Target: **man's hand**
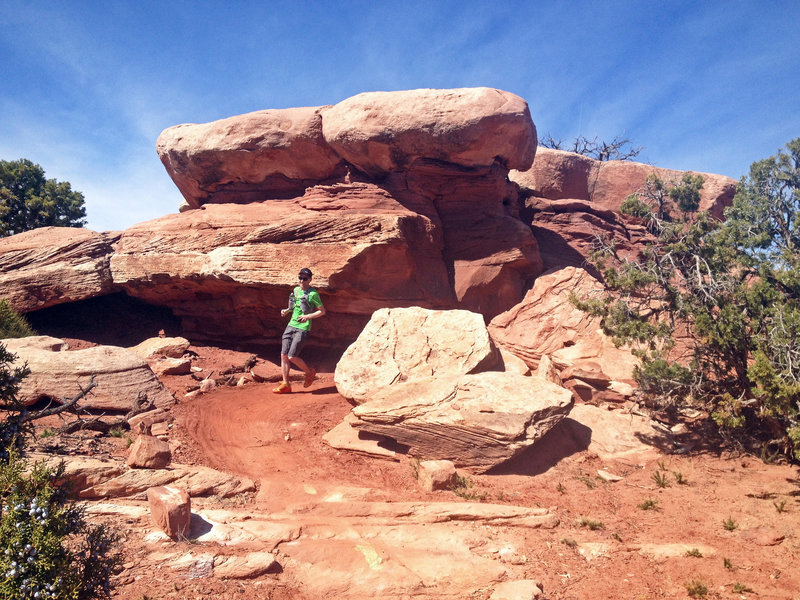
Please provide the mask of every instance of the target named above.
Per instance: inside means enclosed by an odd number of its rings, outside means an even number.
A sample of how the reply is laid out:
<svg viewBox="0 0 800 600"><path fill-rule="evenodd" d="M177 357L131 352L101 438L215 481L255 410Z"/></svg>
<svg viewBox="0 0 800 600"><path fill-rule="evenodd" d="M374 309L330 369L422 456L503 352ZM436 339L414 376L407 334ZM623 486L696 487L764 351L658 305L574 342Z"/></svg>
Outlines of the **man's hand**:
<svg viewBox="0 0 800 600"><path fill-rule="evenodd" d="M285 308L281 310L281 316L286 316L290 311L290 309L286 308Z"/></svg>

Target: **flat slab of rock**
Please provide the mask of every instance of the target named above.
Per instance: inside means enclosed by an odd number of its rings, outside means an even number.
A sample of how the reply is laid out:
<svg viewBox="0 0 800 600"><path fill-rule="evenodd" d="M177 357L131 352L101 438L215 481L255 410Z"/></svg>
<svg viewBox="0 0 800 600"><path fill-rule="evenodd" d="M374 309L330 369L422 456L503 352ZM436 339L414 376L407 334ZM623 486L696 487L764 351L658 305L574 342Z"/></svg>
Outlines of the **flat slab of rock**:
<svg viewBox="0 0 800 600"><path fill-rule="evenodd" d="M360 453L377 458L383 458L391 460L398 460L396 452L390 449L381 446L379 440L376 436L360 435L359 431L351 426L352 419L345 418L344 421L322 436L323 441L333 448L343 450Z"/></svg>
<svg viewBox="0 0 800 600"><path fill-rule="evenodd" d="M86 398L80 401L81 406L103 410L128 411L132 409L139 394L144 394L159 407L170 406L174 401L172 395L158 380L146 362L134 353L124 348L112 346L99 346L73 351L53 351L34 347L31 341L22 338L2 340L10 352L18 355L15 364L27 363L32 373L21 383L19 397L25 404L33 404L44 396L59 401L64 398L70 399L87 386L93 375L97 385Z"/></svg>
<svg viewBox="0 0 800 600"><path fill-rule="evenodd" d="M572 392L541 379L497 372L486 372L472 375L444 375L411 381L379 391L372 400L353 409L356 420L352 426L365 431L389 437L410 448L408 454L429 460L451 460L456 466L482 472L515 456L532 445L569 413L573 403Z"/></svg>
<svg viewBox="0 0 800 600"><path fill-rule="evenodd" d="M145 360L164 357L173 358L181 358L190 346L190 342L186 339L182 337L153 337L145 340L139 344L130 348L130 350Z"/></svg>
<svg viewBox="0 0 800 600"><path fill-rule="evenodd" d="M604 459L651 455L659 449L672 448L672 436L666 430L647 418L620 410L612 410L585 404L576 404L567 418L561 424L565 437L571 437L578 448L587 449Z"/></svg>
<svg viewBox="0 0 800 600"><path fill-rule="evenodd" d="M490 369L500 365L499 353L492 342L481 315L464 310L436 311L411 306L411 308L381 309L376 311L355 342L347 349L336 366L334 379L338 392L347 399L360 404L372 398L382 389L413 379L450 374L466 374Z"/></svg>
<svg viewBox="0 0 800 600"><path fill-rule="evenodd" d="M65 466L65 479L71 483L75 492L84 499L143 497L149 488L160 486L174 486L184 490L192 497L215 495L222 497L228 497L245 492L255 491L255 486L252 481L227 474L208 467L186 465L175 463L164 469L129 469L123 463L84 456L53 457L48 455L34 455L37 460L44 460L53 465L63 459Z"/></svg>
<svg viewBox="0 0 800 600"><path fill-rule="evenodd" d="M14 310L23 313L55 305L107 294L116 291L110 271L110 257L119 233L100 233L81 228L63 227L44 227L0 239L0 287L2 294Z"/></svg>

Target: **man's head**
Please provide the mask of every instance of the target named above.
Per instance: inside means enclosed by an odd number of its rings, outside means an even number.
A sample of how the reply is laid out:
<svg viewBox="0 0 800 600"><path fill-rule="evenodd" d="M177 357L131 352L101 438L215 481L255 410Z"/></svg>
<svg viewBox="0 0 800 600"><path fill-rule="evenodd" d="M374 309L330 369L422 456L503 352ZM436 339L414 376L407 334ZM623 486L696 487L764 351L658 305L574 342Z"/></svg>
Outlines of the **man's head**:
<svg viewBox="0 0 800 600"><path fill-rule="evenodd" d="M310 281L313 276L312 272L308 268L304 268L300 270L298 277L301 287L305 288L310 285Z"/></svg>

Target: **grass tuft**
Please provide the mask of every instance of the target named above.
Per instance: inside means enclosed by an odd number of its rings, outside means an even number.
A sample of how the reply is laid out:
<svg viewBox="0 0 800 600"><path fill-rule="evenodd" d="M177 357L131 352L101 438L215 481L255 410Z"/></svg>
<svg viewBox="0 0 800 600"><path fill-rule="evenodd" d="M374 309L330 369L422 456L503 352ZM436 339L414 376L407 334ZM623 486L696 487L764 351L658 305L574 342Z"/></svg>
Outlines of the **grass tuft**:
<svg viewBox="0 0 800 600"><path fill-rule="evenodd" d="M656 511L660 510L658 506L658 501L650 498L644 500L644 501L637 505L639 509L644 510L652 510Z"/></svg>
<svg viewBox="0 0 800 600"><path fill-rule="evenodd" d="M592 531L604 529L606 527L602 521L593 520L585 517L582 517L578 522L578 526L586 527Z"/></svg>
<svg viewBox="0 0 800 600"><path fill-rule="evenodd" d="M706 585L700 580L695 579L689 582L685 585L687 592L691 598L704 598L708 593L708 589Z"/></svg>
<svg viewBox="0 0 800 600"><path fill-rule="evenodd" d="M655 471L651 477L659 488L663 488L670 487L670 484L666 474L664 471Z"/></svg>

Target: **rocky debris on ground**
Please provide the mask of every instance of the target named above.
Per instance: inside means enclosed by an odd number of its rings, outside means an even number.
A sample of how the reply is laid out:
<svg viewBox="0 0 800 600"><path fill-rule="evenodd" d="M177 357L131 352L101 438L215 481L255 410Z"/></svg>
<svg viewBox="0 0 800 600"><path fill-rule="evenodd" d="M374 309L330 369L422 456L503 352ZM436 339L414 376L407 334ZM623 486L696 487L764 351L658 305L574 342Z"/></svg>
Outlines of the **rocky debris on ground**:
<svg viewBox="0 0 800 600"><path fill-rule="evenodd" d="M481 315L461 310L433 311L417 307L385 309L377 310L355 342L349 346L337 364L334 378L339 394L358 405L370 399L382 389L419 378L479 372L500 367L501 357L489 336Z"/></svg>
<svg viewBox="0 0 800 600"><path fill-rule="evenodd" d="M145 505L134 503L91 503L89 514L120 517L139 524L134 535L147 543L137 559L138 570L157 566L200 579L253 578L278 572L286 585L296 586L311 597L363 598L373 597L376 589L382 590L382 597L399 598L411 595L448 598L466 597L476 589L494 589L505 580L521 580L525 571L525 560L503 561L501 553L488 551L487 547L508 548L521 544L527 532L537 529L552 529L558 525L558 518L547 509L471 502L364 502L348 495L316 497L306 494L303 502L282 499L283 505L276 509L250 505L237 509L220 509L202 499L192 503L193 516L186 535L193 543L185 548L170 542L161 529L152 530Z"/></svg>
<svg viewBox="0 0 800 600"><path fill-rule="evenodd" d="M567 390L541 379L497 372L486 372L471 375L439 374L434 377L412 379L402 384L378 389L370 401L353 408L353 414L358 419L351 424L354 428L390 438L407 447L410 455L426 459L451 460L458 467L478 471L485 471L515 456L531 446L570 412L573 405L572 394Z"/></svg>
<svg viewBox="0 0 800 600"><path fill-rule="evenodd" d="M20 365L27 362L32 373L20 383L19 399L30 405L43 398L53 399L57 402L72 398L86 388L93 379L97 386L79 402L80 406L91 409L129 412L143 395L157 407L169 407L175 399L156 377L146 362L128 349L112 346L99 346L73 351L44 349L35 347L36 341L29 338L0 340L17 358L14 364ZM52 338L48 338L45 345L51 345Z"/></svg>
<svg viewBox="0 0 800 600"><path fill-rule="evenodd" d="M154 525L161 529L167 536L173 539L186 536L189 530L191 518L191 500L189 494L184 490L171 486L160 486L147 489L146 493L151 519Z"/></svg>
<svg viewBox="0 0 800 600"><path fill-rule="evenodd" d="M446 490L451 489L456 486L457 478L457 473L454 462L447 460L427 460L419 462L418 466L417 477L421 487L427 491Z"/></svg>
<svg viewBox="0 0 800 600"><path fill-rule="evenodd" d="M154 409L137 414L128 419L128 426L131 432L138 434L150 434L154 425L161 423L170 424L174 419L170 412L163 409Z"/></svg>
<svg viewBox="0 0 800 600"><path fill-rule="evenodd" d="M531 600L542 597L543 592L540 587L540 584L532 580L517 580L504 582L497 585L488 600Z"/></svg>
<svg viewBox="0 0 800 600"><path fill-rule="evenodd" d="M745 542L762 546L774 546L783 542L786 537L784 534L771 527L764 526L761 526L750 529L742 530L741 537Z"/></svg>
<svg viewBox="0 0 800 600"><path fill-rule="evenodd" d="M130 350L142 358L146 360L157 358L171 358L176 359L183 358L190 346L190 342L186 338L180 337L162 337L158 337L148 338L137 345L130 348Z"/></svg>
<svg viewBox="0 0 800 600"><path fill-rule="evenodd" d="M163 441L152 435L142 434L137 436L130 448L128 457L126 461L129 467L152 469L162 469L168 466L172 459L170 446L167 442Z"/></svg>

